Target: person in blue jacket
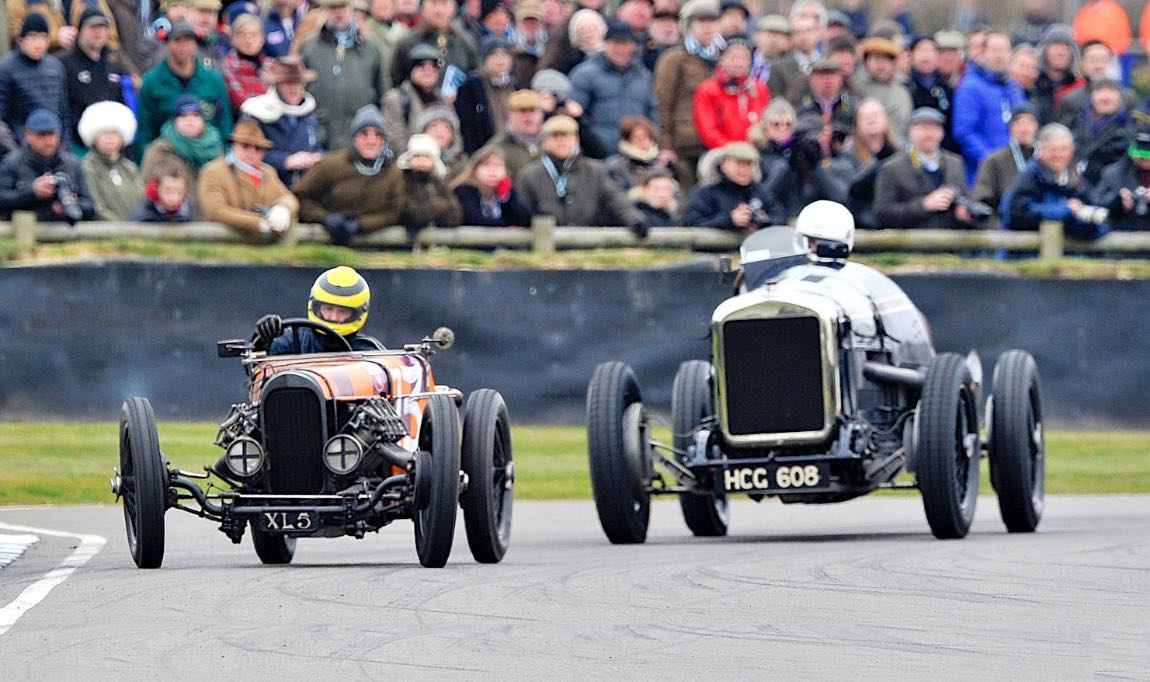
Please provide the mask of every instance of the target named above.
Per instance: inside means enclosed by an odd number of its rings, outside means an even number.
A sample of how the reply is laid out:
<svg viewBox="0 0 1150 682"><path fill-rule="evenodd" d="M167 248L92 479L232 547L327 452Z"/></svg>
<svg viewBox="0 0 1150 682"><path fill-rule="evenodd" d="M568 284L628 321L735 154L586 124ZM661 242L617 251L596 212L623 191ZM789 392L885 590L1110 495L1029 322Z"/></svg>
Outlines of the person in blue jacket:
<svg viewBox="0 0 1150 682"><path fill-rule="evenodd" d="M961 83L955 91L952 113L952 135L964 157L968 187L973 185L978 167L984 158L1009 142L1009 124L1014 108L1028 103L1020 85L1009 79L1007 69L1011 55L1011 39L1005 32L995 31L988 34L984 56L977 63L970 65Z"/></svg>
<svg viewBox="0 0 1150 682"><path fill-rule="evenodd" d="M362 276L351 267L341 266L323 272L314 282L308 302L307 319L326 326L345 339L353 350L378 350L383 348L373 337L359 334L367 319L370 300L370 288ZM268 355L325 353L345 351L343 344L331 335L309 327L297 327L284 331L281 317L273 314L263 316L257 323L254 345L255 350L267 350Z"/></svg>

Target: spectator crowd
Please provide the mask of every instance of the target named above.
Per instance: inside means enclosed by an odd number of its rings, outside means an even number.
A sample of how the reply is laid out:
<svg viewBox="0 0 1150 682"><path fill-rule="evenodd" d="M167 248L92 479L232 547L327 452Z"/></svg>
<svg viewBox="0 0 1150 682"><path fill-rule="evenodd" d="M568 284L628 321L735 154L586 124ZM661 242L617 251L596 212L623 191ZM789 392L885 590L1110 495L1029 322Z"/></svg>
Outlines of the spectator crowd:
<svg viewBox="0 0 1150 682"><path fill-rule="evenodd" d="M1042 220L1061 220L1070 236L1093 239L1110 230L1150 230L1150 1L1135 32L1123 6L1114 0L1086 0L1068 25L1055 21L1045 0L1026 0L1024 14L1006 28L989 27L979 0L957 2L951 28L931 34L918 32L908 2L887 2L890 18L871 22L864 2L845 0L835 10L816 0L781 0L763 15L760 1L720 0L458 0L7 0L10 50L0 61L0 220L27 209L44 221L215 221L247 233L283 234L295 220L321 224L336 244L390 225L403 225L412 235L427 226L526 226L534 215L552 215L559 225L622 225L642 236L652 227L687 225L749 231L793 219L808 203L825 198L848 205L860 228L991 228L1034 231Z"/></svg>

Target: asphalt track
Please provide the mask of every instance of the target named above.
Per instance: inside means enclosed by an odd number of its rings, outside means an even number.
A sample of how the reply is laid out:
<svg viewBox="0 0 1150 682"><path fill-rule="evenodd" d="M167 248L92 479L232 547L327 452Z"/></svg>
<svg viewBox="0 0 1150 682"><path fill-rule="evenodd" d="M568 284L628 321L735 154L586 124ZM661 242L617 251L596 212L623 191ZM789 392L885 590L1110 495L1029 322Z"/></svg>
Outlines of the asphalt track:
<svg viewBox="0 0 1150 682"><path fill-rule="evenodd" d="M517 502L511 547L502 565L474 564L460 529L450 564L442 571L419 568L409 522L401 522L368 539L301 540L292 566L262 567L248 542L234 547L210 522L170 511L164 568L148 571L135 570L127 553L119 507L0 508L0 534L26 534L21 525L89 536L83 539L38 533L39 540L0 572L0 609L35 589L49 572L75 569L0 635L0 680L300 679L549 678L989 679L1038 680L1105 678L1150 679L1150 496L1048 498L1046 516L1036 535L1009 535L1001 528L994 497L982 497L972 534L962 541L936 541L929 533L918 497L876 497L820 507L735 503L729 538L690 538L674 503L657 503L647 545L616 547L605 542L590 502ZM76 556L98 550L85 564Z"/></svg>

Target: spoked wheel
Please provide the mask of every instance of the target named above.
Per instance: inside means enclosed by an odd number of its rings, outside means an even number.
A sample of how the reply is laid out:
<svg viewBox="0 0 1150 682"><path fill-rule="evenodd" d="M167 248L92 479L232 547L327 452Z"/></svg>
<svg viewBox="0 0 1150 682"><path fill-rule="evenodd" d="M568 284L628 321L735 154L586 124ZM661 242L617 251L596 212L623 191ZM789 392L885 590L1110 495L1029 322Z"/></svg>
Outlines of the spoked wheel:
<svg viewBox="0 0 1150 682"><path fill-rule="evenodd" d="M693 435L702 421L713 415L712 396L709 380L712 366L706 361L691 360L681 364L674 381L671 404L673 439L674 447L678 450L686 451L693 441ZM685 522L695 536L725 536L728 530L729 506L726 494L712 493L705 494L681 494L679 499Z"/></svg>
<svg viewBox="0 0 1150 682"><path fill-rule="evenodd" d="M1034 532L1041 518L1044 506L1045 453L1040 384L1035 362L1029 354L1020 350L1008 350L1000 356L993 376L989 442L991 480L997 494L1001 516L1008 532Z"/></svg>
<svg viewBox="0 0 1150 682"><path fill-rule="evenodd" d="M122 497L127 536L131 556L139 568L157 568L161 566L165 547L165 519L168 489L167 468L160 449L154 414L147 398L133 397L123 403L120 422L120 474L119 493Z"/></svg>
<svg viewBox="0 0 1150 682"><path fill-rule="evenodd" d="M273 565L291 564L296 546L296 538L291 536L258 530L253 522L251 529L252 540L257 554L263 564Z"/></svg>
<svg viewBox="0 0 1150 682"><path fill-rule="evenodd" d="M416 548L420 563L426 567L438 568L445 566L451 552L459 500L460 456L460 420L457 408L449 396L436 394L429 397L419 437L419 448L430 454L430 483L426 505L415 512L414 519ZM425 472L416 472L417 479Z"/></svg>
<svg viewBox="0 0 1150 682"><path fill-rule="evenodd" d="M494 390L480 388L469 395L463 421L462 467L468 477L468 486L461 499L468 542L473 558L482 563L497 563L503 558L510 540L513 495L514 471L508 413L502 396Z"/></svg>
<svg viewBox="0 0 1150 682"><path fill-rule="evenodd" d="M631 368L621 362L608 362L597 367L589 384L587 396L587 411L589 463L593 493L601 526L610 541L616 544L642 543L645 539L649 522L650 494L648 487L651 478L650 449L646 416L641 400L639 388Z"/></svg>
<svg viewBox="0 0 1150 682"><path fill-rule="evenodd" d="M928 522L934 535L939 539L962 538L968 533L975 509L978 490L978 464L980 452L976 399L971 382L970 372L961 356L951 353L937 355L927 370L916 422L918 432L916 460L918 481Z"/></svg>

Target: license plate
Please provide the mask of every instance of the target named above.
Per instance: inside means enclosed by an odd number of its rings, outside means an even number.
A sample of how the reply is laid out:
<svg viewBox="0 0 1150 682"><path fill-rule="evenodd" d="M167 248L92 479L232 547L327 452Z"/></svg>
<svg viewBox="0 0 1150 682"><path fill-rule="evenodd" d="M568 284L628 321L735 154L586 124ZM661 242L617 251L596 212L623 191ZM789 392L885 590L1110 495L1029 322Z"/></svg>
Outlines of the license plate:
<svg viewBox="0 0 1150 682"><path fill-rule="evenodd" d="M829 473L829 465L825 463L815 464L775 464L727 468L722 474L723 488L731 492L749 492L762 491L781 492L826 487L830 484Z"/></svg>
<svg viewBox="0 0 1150 682"><path fill-rule="evenodd" d="M262 512L259 518L259 526L261 530L273 532L308 532L314 530L317 525L317 516L315 511L270 511Z"/></svg>

